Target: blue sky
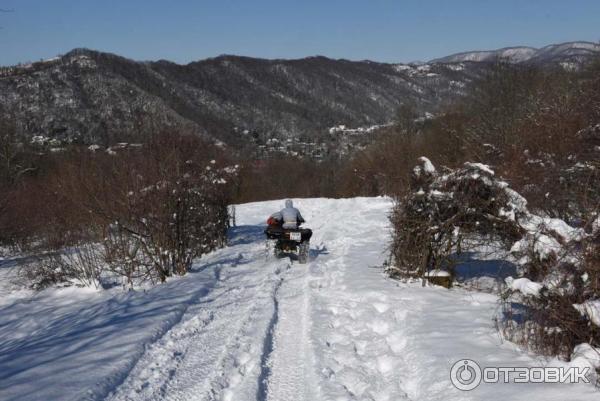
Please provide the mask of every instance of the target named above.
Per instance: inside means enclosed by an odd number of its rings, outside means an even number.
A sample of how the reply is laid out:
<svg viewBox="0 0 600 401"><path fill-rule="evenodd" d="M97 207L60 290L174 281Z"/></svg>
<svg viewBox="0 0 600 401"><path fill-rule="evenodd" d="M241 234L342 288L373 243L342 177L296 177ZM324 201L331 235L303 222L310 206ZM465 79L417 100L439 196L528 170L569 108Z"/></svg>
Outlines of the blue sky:
<svg viewBox="0 0 600 401"><path fill-rule="evenodd" d="M405 62L429 59L467 50L496 48L515 45L543 46L548 44L576 40L600 41L600 0L421 0L219 0L0 0L0 8L15 11L0 14L0 66L52 57L76 47L85 47L112 52L139 60L167 59L181 63L224 54L233 54L271 58L295 58L316 55L357 60L368 59L387 62Z"/></svg>

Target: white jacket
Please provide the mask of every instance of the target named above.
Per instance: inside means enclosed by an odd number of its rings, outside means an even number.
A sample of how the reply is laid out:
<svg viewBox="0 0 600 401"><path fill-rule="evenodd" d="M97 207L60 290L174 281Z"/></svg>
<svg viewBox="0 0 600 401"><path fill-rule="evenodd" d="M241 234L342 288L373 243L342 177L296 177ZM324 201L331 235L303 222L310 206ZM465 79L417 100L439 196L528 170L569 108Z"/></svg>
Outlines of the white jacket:
<svg viewBox="0 0 600 401"><path fill-rule="evenodd" d="M285 204L285 208L278 212L273 214L271 217L283 223L283 229L296 229L299 225L305 221L299 211L299 210L294 207L292 200L286 200Z"/></svg>

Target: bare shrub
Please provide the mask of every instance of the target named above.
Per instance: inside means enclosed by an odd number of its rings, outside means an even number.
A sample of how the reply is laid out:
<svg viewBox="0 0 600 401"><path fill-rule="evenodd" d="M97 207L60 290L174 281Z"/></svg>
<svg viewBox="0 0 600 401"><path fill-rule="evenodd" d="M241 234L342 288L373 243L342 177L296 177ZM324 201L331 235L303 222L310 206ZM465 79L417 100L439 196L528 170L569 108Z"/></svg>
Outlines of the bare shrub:
<svg viewBox="0 0 600 401"><path fill-rule="evenodd" d="M528 199L530 209L571 222L584 219L589 210L595 208L600 200L596 188L600 187L598 172L598 153L594 150L599 142L594 132L600 118L600 104L597 93L600 83L597 63L577 72L566 71L560 68L550 69L516 66L501 63L472 83L461 109L466 121L462 128L460 137L467 159L494 164L498 173L511 182L512 187Z"/></svg>
<svg viewBox="0 0 600 401"><path fill-rule="evenodd" d="M569 361L578 345L586 344L593 349L600 350L600 323L597 318L600 306L597 302L600 297L598 253L600 251L598 239L592 236L586 238L574 248L559 249L551 258L542 258L539 253L531 253L525 275L535 277L535 291L528 292L514 285L508 287L503 294L503 306L504 320L500 323L504 336L512 341L541 354L548 355L557 355Z"/></svg>
<svg viewBox="0 0 600 401"><path fill-rule="evenodd" d="M422 157L413 171L410 189L405 195L398 199L391 216L391 221L394 228L392 251L394 266L390 268L390 274L402 277L425 277L429 271L444 268L451 271L452 256L474 246L473 238L482 238L491 243L503 242L508 246L521 236L522 230L516 222L515 215L521 212L520 199L508 187L506 183L498 180L487 166L474 163L465 163L464 167L454 170L447 169L445 173L439 173L427 158Z"/></svg>
<svg viewBox="0 0 600 401"><path fill-rule="evenodd" d="M218 151L195 137L174 135L161 135L153 138L142 147L127 148L114 152L92 152L85 148L74 148L57 157L54 166L43 181L29 187L36 190L37 199L31 194L26 197L28 205L21 214L45 225L34 230L38 252L43 251L57 256L42 258L39 262L40 268L31 270L41 276L48 275L50 281L74 278L83 285L95 285L102 271L110 271L123 277L128 286L144 280L159 282L174 274L183 275L188 271L194 259L218 247L225 245L229 217L227 207L232 198L237 169L226 165L218 156Z"/></svg>
<svg viewBox="0 0 600 401"><path fill-rule="evenodd" d="M94 288L101 288L101 276L106 265L106 259L102 248L98 244L88 243L84 242L76 246L55 252L38 254L26 259L21 267L22 273L28 280L32 288L37 289L42 289L53 285L65 283Z"/></svg>

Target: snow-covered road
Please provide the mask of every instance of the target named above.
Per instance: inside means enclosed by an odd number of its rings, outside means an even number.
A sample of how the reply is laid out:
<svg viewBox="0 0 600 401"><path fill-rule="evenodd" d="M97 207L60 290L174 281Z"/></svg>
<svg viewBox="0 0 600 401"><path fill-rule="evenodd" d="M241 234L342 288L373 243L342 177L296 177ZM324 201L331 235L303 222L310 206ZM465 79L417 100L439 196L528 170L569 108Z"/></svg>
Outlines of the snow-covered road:
<svg viewBox="0 0 600 401"><path fill-rule="evenodd" d="M281 401L358 400L388 401L403 400L594 400L600 396L588 385L545 385L485 384L470 393L454 389L449 379L451 365L467 357L489 366L535 366L541 362L499 339L492 320L498 304L495 295L403 284L386 278L381 270L389 239L387 215L392 202L384 198L359 198L346 200L302 199L296 202L313 231L310 262L306 265L266 256L262 231L265 217L282 206L280 202L263 202L237 206L237 227L232 230L230 246L202 258L190 274L144 292L122 293L116 291L50 290L37 294L9 293L0 305L0 400L182 400Z"/></svg>

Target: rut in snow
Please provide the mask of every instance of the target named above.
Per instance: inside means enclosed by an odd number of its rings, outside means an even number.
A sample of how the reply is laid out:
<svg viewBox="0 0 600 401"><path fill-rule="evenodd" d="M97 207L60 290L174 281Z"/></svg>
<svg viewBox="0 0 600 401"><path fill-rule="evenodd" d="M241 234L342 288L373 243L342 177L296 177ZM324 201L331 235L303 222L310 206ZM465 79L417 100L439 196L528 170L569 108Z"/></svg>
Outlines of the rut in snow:
<svg viewBox="0 0 600 401"><path fill-rule="evenodd" d="M273 352L274 342L274 331L278 321L279 313L279 303L277 297L278 292L283 282L284 278L280 278L278 283L273 292L273 306L274 304L273 314L269 323L267 334L264 340L263 347L263 351L261 357L261 372L258 378L258 382L257 401L265 401L267 398L267 391L268 393L267 382L271 373L271 368L269 365L269 358Z"/></svg>

